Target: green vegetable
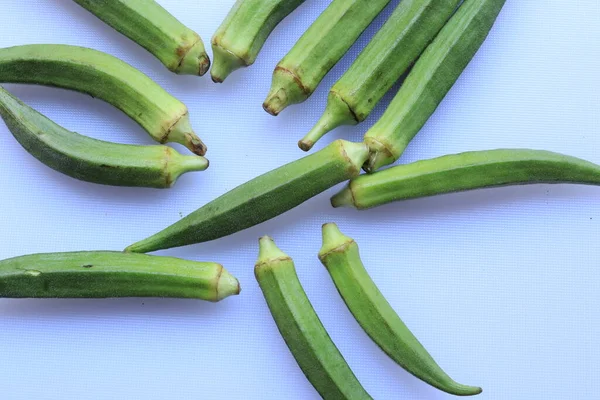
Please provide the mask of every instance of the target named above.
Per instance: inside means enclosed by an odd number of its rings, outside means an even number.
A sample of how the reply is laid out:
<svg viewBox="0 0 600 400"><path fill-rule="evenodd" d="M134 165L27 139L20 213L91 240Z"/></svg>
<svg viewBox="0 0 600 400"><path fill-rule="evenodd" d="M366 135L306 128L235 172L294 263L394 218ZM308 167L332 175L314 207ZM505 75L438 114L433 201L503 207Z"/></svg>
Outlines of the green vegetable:
<svg viewBox="0 0 600 400"><path fill-rule="evenodd" d="M370 149L371 157L364 167L367 172L372 172L397 160L414 137L433 113L476 53L487 36L506 0L465 0L458 10L423 53L412 69L399 91L379 121L365 134L364 139Z"/></svg>
<svg viewBox="0 0 600 400"><path fill-rule="evenodd" d="M0 82L38 84L78 91L103 100L121 110L148 132L153 139L160 143L173 142L182 144L198 155L205 155L206 147L194 132L190 125L187 107L168 93L143 73L115 57L92 49L67 45L58 45L42 44L40 45L26 45L0 49Z"/></svg>
<svg viewBox="0 0 600 400"><path fill-rule="evenodd" d="M289 105L305 101L314 91L324 77L351 47L361 34L391 0L334 0L301 37L290 51L278 64L273 73L271 89L263 105L264 110L273 115L277 115Z"/></svg>
<svg viewBox="0 0 600 400"><path fill-rule="evenodd" d="M486 151L476 151L444 156L389 168L370 175L363 175L350 181L348 185L331 199L333 207L349 206L359 209L365 209L396 201L462 191L499 186L545 183L573 183L595 185L600 185L600 166L581 159L547 151L523 149L499 149Z"/></svg>
<svg viewBox="0 0 600 400"><path fill-rule="evenodd" d="M64 174L80 180L109 185L164 188L172 186L179 176L186 172L205 170L208 166L208 160L200 156L183 156L168 146L138 146L118 144L96 140L65 129L23 103L0 87L0 115L15 138L29 153L48 166Z"/></svg>
<svg viewBox="0 0 600 400"><path fill-rule="evenodd" d="M210 65L210 61L206 53L202 40L198 34L184 25L155 1L151 0L73 0L78 4L89 11L108 25L137 43L155 56L170 70L178 74L205 75Z"/></svg>
<svg viewBox="0 0 600 400"><path fill-rule="evenodd" d="M214 200L160 232L128 247L125 251L146 252L213 240L261 223L291 209L336 184L359 175L361 164L368 158L368 148L362 143L355 143L338 140L318 152L283 166L251 180Z"/></svg>
<svg viewBox="0 0 600 400"><path fill-rule="evenodd" d="M310 382L324 399L371 399L355 376L323 326L305 293L297 276L292 259L278 248L270 237L264 235L259 242L259 256L255 268L255 275L272 315L283 338L298 364Z"/></svg>
<svg viewBox="0 0 600 400"><path fill-rule="evenodd" d="M102 251L89 252L51 253L22 256L0 261L0 297L23 298L97 298L120 297L168 297L201 299L215 302L240 293L239 282L219 264L207 262L197 262L168 257L163 257Z"/></svg>
<svg viewBox="0 0 600 400"><path fill-rule="evenodd" d="M212 45L214 61L211 71L212 80L219 83L224 81L231 73L237 69L252 65L255 61L265 42L271 33L280 22L305 1L303 0L237 0L231 9L229 13L212 38Z"/></svg>
<svg viewBox="0 0 600 400"><path fill-rule="evenodd" d="M358 247L354 240L342 234L334 223L323 224L323 245L319 253L319 258L330 274L340 295L357 321L374 342L389 356L404 369L418 378L443 391L452 394L462 396L475 395L481 393L481 388L459 384L450 378L440 367L398 316L371 279L364 267L360 258Z"/></svg>
<svg viewBox="0 0 600 400"><path fill-rule="evenodd" d="M409 68L448 20L461 0L403 0L396 8L387 21L361 53L351 66L330 90L325 112L315 126L298 144L301 149L308 151L323 135L341 125L355 125L365 120L383 96L392 86Z"/></svg>

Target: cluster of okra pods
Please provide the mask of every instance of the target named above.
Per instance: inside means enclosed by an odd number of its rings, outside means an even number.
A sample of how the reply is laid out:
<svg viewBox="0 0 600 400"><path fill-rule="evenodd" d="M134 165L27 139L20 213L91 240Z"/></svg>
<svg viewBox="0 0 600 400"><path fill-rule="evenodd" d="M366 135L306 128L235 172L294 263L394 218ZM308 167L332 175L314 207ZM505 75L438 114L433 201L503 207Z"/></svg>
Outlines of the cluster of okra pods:
<svg viewBox="0 0 600 400"><path fill-rule="evenodd" d="M36 254L0 261L0 297L180 297L217 301L240 292L239 282L219 264L139 254L218 239L275 217L339 183L348 181L347 186L331 198L331 205L365 209L395 201L495 186L540 183L600 184L600 165L565 155L531 149L500 149L456 154L378 170L398 160L410 142L433 113L483 43L506 0L403 0L342 77L331 87L323 115L297 145L306 152L328 132L342 125L355 125L365 120L382 98L405 73L406 78L381 118L367 131L361 144L338 139L319 151L257 177L224 194L161 231L127 247L124 252L91 252ZM38 84L78 91L110 103L137 122L159 145L139 146L102 142L67 130L29 107L0 87L0 114L17 141L42 163L73 178L104 185L170 188L182 173L208 169L207 147L192 129L186 106L137 69L108 54L84 47L44 44L0 48L0 82ZM252 65L274 27L305 1L301 0L238 0L212 38L213 68L201 38L154 1L108 0L73 0L112 27L148 50L173 72L203 76L209 69L213 82L222 82L235 70ZM298 280L292 260L266 236L260 239L255 275L279 329L304 374L324 399L370 399L323 328ZM352 314L377 345L405 370L440 390L457 395L480 394L481 388L457 384L441 369L395 313L372 282L360 260L356 243L331 223L323 225L323 245L319 256ZM271 87L262 108L275 116L291 105L304 102L390 0L333 0L274 69ZM195 154L184 156L164 144L170 142L181 143Z"/></svg>

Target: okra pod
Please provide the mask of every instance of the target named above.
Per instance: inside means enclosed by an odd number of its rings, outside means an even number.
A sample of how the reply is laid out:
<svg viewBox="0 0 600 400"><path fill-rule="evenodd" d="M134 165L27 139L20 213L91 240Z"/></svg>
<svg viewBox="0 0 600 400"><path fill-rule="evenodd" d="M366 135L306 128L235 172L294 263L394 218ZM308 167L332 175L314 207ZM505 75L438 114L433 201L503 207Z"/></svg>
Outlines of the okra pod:
<svg viewBox="0 0 600 400"><path fill-rule="evenodd" d="M502 186L544 183L549 184L569 183L593 185L600 185L600 165L577 158L547 151L524 149L496 149L496 150L464 152L392 167L369 175L363 175L350 181L346 187L332 197L331 202L334 207L348 206L360 209L367 209L395 201L438 195L448 193Z"/></svg>
<svg viewBox="0 0 600 400"><path fill-rule="evenodd" d="M368 172L372 172L397 160L414 137L428 120L474 56L486 38L506 0L464 0L457 11L443 28L417 61L398 92L379 121L365 133L364 140L369 146L371 155L364 168Z"/></svg>
<svg viewBox="0 0 600 400"><path fill-rule="evenodd" d="M309 28L286 55L278 64L274 71L270 91L263 105L264 110L273 115L277 115L287 106L305 101L314 91L324 77L350 48L375 17L380 13L390 0L334 0Z"/></svg>
<svg viewBox="0 0 600 400"><path fill-rule="evenodd" d="M319 254L319 258L330 274L340 295L357 321L374 342L391 358L403 368L416 377L433 386L443 391L454 395L463 396L475 395L481 393L481 388L463 385L456 382L445 373L423 346L407 327L384 297L368 274L360 258L358 246L354 240L342 234L335 223L323 224L323 244Z"/></svg>
<svg viewBox="0 0 600 400"><path fill-rule="evenodd" d="M284 340L298 364L309 381L324 399L372 399L361 385L326 331L311 304L298 278L292 259L278 248L270 237L264 236L259 241L259 256L255 268L255 275L271 313Z"/></svg>
<svg viewBox="0 0 600 400"><path fill-rule="evenodd" d="M196 262L171 257L153 256L104 251L53 253L28 255L0 261L0 297L17 298L99 298L122 297L167 297L200 299L215 302L240 292L238 280L219 264L210 262Z"/></svg>

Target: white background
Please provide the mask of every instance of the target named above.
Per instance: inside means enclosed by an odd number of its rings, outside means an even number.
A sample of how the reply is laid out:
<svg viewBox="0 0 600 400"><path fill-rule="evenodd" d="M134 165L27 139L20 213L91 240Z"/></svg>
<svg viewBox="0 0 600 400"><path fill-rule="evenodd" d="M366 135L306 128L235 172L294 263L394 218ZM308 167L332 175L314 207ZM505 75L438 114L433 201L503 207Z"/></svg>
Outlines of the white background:
<svg viewBox="0 0 600 400"><path fill-rule="evenodd" d="M370 341L350 315L317 257L322 222L334 221L359 243L366 267L390 303L443 368L459 382L483 386L482 399L600 399L600 290L600 189L595 187L538 185L485 190L398 203L367 211L332 209L327 200L337 187L276 219L217 241L161 252L183 258L222 262L242 283L242 294L217 304L195 301L150 299L72 300L0 300L0 400L101 399L311 399L319 397L300 371L280 337L252 273L259 235L269 234L295 261L300 279L321 320L360 381L375 399L443 399L451 397L426 386L393 363ZM0 130L1 209L0 258L40 252L106 249L118 250L169 225L219 195L256 176L304 155L295 145L324 109L327 92L399 1L393 1L306 103L290 107L275 119L260 108L274 67L329 1L309 0L275 30L252 68L236 72L219 86L207 77L184 77L171 74L153 57L69 0L2 0L0 47L32 43L62 43L92 47L113 54L142 70L189 106L193 125L209 147L210 169L183 177L172 190L113 188L80 182L52 171L24 151L1 123ZM400 160L404 163L450 153L506 147L548 149L600 162L600 79L597 68L600 57L600 1L508 0L490 36L446 99ZM150 138L121 112L102 102L80 94L51 88L5 85L13 94L67 128L96 138L126 143L151 144ZM207 45L234 0L160 0L161 4L201 35ZM365 124L337 130L319 144L318 149L336 137L358 140L382 112L392 96L388 95Z"/></svg>

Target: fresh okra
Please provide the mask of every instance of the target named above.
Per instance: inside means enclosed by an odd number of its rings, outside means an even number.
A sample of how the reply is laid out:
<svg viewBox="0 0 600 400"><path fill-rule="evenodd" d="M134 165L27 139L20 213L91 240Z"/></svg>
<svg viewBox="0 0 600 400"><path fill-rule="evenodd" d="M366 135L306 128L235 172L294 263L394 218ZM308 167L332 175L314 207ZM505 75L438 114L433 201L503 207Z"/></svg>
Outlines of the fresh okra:
<svg viewBox="0 0 600 400"><path fill-rule="evenodd" d="M210 61L206 53L203 42L198 34L184 25L154 0L73 0L78 4L89 11L108 25L145 48L163 63L170 70L178 74L205 75L210 65Z"/></svg>
<svg viewBox="0 0 600 400"><path fill-rule="evenodd" d="M364 143L354 143L341 140L337 140L318 152L273 170L249 181L219 197L158 233L128 247L125 251L138 252L147 252L203 242L226 236L268 220L289 210L336 184L356 176L360 173L360 167L368 157L368 149Z"/></svg>
<svg viewBox="0 0 600 400"><path fill-rule="evenodd" d="M259 240L259 255L255 268L255 276L260 286L271 313L284 340L306 377L324 399L372 399L365 390L355 376L323 326L304 291L296 273L292 259L278 248L270 237L266 236Z"/></svg>
<svg viewBox="0 0 600 400"><path fill-rule="evenodd" d="M368 175L363 175L350 181L346 187L332 197L331 202L334 207L348 206L360 209L366 209L397 201L476 189L512 185L518 185L542 183L551 184L566 183L600 185L600 165L577 158L547 151L524 149L499 149L486 151L476 151L450 155L393 167Z"/></svg>
<svg viewBox="0 0 600 400"><path fill-rule="evenodd" d="M26 45L0 49L0 82L39 84L78 91L103 100L121 110L148 132L153 139L160 143L174 142L182 144L198 155L204 155L207 148L194 132L190 124L187 107L167 92L142 72L113 56L92 49L68 45L42 45Z"/></svg>
<svg viewBox="0 0 600 400"><path fill-rule="evenodd" d="M218 263L189 261L171 257L164 257L103 251L88 252L52 253L28 255L0 261L0 297L15 298L99 298L122 297L167 297L200 299L215 302L240 292L239 281Z"/></svg>
<svg viewBox="0 0 600 400"><path fill-rule="evenodd" d="M171 187L179 176L187 172L205 170L208 166L208 160L201 156L183 156L170 147L158 145L154 146L139 146L119 144L97 140L67 130L23 103L0 86L0 115L15 138L26 150L44 164L64 174L80 180L107 185L164 188Z"/></svg>
<svg viewBox="0 0 600 400"><path fill-rule="evenodd" d="M457 11L419 58L400 89L381 118L364 136L364 141L368 144L371 154L368 162L363 168L368 172L372 172L397 160L414 137L433 113L464 70L488 35L506 0L464 0Z"/></svg>
<svg viewBox="0 0 600 400"><path fill-rule="evenodd" d="M303 102L311 95L324 77L350 48L361 34L391 0L334 0L301 37L290 51L278 64L273 73L271 89L263 105L264 110L273 115L278 115L283 109L292 104Z"/></svg>
<svg viewBox="0 0 600 400"><path fill-rule="evenodd" d="M315 126L298 144L303 151L308 151L323 135L341 125L354 125L364 121L384 95L392 86L409 68L444 25L455 10L461 0L403 0L397 7L383 26L360 54L351 66L330 90L325 111Z"/></svg>
<svg viewBox="0 0 600 400"><path fill-rule="evenodd" d="M227 16L214 35L211 42L213 51L213 65L211 69L211 76L213 81L218 83L222 82L236 69L252 65L255 61L265 42L271 33L280 22L305 1L303 0L237 0Z"/></svg>
<svg viewBox="0 0 600 400"><path fill-rule="evenodd" d="M416 377L445 392L460 396L476 395L482 392L481 388L463 385L456 382L445 373L423 346L407 327L386 300L368 274L360 258L358 246L354 240L342 234L335 223L323 224L323 244L319 254L319 258L330 274L340 295L357 321L374 342L391 358L403 368Z"/></svg>

